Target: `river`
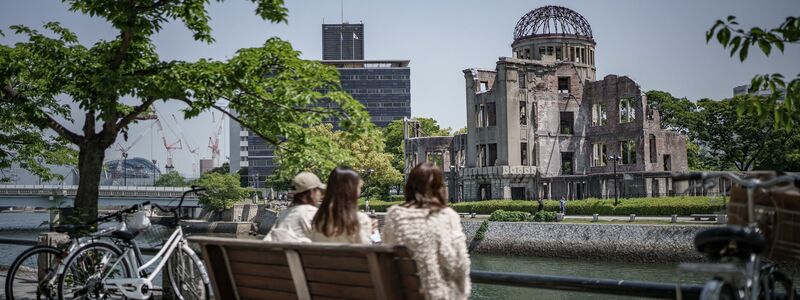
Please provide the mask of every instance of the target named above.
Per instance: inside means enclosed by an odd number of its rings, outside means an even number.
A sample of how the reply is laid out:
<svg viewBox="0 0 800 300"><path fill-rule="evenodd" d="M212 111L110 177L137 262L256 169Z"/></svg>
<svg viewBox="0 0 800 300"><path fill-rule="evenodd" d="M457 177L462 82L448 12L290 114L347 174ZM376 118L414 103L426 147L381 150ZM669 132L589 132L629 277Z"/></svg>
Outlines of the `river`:
<svg viewBox="0 0 800 300"><path fill-rule="evenodd" d="M528 273L548 275L574 276L647 281L666 282L701 283L704 277L693 274L685 275L679 275L675 264L647 264L569 259L488 255L472 255L472 268L478 270ZM568 293L526 288L503 287L474 284L472 293L474 299L585 299L588 294L578 293ZM36 240L38 233L47 230L47 226L39 226L49 218L48 213L0 213L0 237L7 238ZM19 246L0 244L0 266L7 266L27 246ZM593 300L604 299L619 299L620 297L591 295Z"/></svg>

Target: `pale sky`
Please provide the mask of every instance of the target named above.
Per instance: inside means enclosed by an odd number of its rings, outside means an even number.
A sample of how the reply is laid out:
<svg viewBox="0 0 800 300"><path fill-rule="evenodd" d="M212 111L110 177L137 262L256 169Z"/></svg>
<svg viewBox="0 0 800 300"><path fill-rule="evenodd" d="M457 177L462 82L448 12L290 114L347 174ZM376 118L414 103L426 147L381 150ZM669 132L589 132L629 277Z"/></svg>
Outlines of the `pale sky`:
<svg viewBox="0 0 800 300"><path fill-rule="evenodd" d="M795 76L800 68L800 45L787 45L785 54L774 54L768 59L756 48L750 50L750 58L745 64L731 58L716 44L705 44L704 33L716 20L734 14L743 26L777 27L788 15L800 12L800 0L777 1L645 1L637 0L615 1L495 1L461 0L435 1L410 0L400 1L344 0L344 20L353 23L363 22L365 26L365 58L370 59L410 59L412 116L434 117L443 125L457 129L466 125L466 116L463 68L494 68L497 57L510 56L514 27L519 18L529 11L544 5L561 5L574 10L585 17L591 25L596 43L596 59L598 79L608 74L628 75L638 82L644 90L657 89L694 100L706 97L719 99L732 96L732 87L746 83L757 73L782 73L788 77ZM288 40L308 59L321 59L321 24L341 22L341 2L337 0L287 0L289 24L270 24L253 15L255 6L249 1L229 0L222 3L212 2L210 9L212 33L217 42L209 45L193 41L189 32L179 23L169 24L153 38L162 59L195 60L199 58L225 59L231 57L237 49L257 46L273 35ZM65 4L52 0L0 0L0 27L7 35L0 42L7 45L20 40L7 29L9 25L24 24L37 28L47 21L58 21L78 34L82 43L89 45L99 39L111 39L117 34L107 22L67 11ZM217 127L210 113L176 125L170 114L178 114L181 104L161 103L156 106L173 128L183 127L192 147L200 147L200 157L211 157L207 139ZM131 148L131 157L155 158L162 169L165 157L160 134L147 136ZM175 164L181 173L191 177L194 157L183 149L175 153ZM131 128L131 140L149 127L147 122ZM227 126L221 138L223 158L228 155ZM119 159L119 152L108 151L107 159ZM178 138L165 128L168 141Z"/></svg>

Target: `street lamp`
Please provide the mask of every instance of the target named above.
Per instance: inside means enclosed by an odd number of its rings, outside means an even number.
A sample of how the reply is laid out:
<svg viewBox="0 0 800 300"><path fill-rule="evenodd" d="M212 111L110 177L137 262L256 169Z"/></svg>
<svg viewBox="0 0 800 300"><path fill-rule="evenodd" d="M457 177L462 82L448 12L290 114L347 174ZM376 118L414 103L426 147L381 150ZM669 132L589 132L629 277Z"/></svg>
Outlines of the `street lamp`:
<svg viewBox="0 0 800 300"><path fill-rule="evenodd" d="M36 158L37 163L41 166L42 162L43 164L43 158L41 157L37 157L39 158ZM40 173L38 176L38 183L40 186L43 182L42 181L42 177Z"/></svg>
<svg viewBox="0 0 800 300"><path fill-rule="evenodd" d="M153 159L152 158L153 168L153 186L155 186L156 182L156 178L157 164L157 160Z"/></svg>
<svg viewBox="0 0 800 300"><path fill-rule="evenodd" d="M128 156L128 153L123 152L122 154L123 158L123 172L124 176L123 180L124 186L127 186L127 169L126 160Z"/></svg>
<svg viewBox="0 0 800 300"><path fill-rule="evenodd" d="M618 206L618 181L616 165L623 159L618 155L609 155L608 158L612 163L613 167L614 179L614 191L615 197L614 206Z"/></svg>

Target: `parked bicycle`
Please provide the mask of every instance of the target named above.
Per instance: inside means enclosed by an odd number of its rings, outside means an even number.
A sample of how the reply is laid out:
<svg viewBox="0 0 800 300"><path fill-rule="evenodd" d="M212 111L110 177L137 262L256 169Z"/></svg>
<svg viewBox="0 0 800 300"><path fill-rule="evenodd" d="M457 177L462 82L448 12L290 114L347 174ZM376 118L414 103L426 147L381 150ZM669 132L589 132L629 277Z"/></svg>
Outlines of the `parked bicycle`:
<svg viewBox="0 0 800 300"><path fill-rule="evenodd" d="M59 299L149 299L156 288L154 281L166 265L166 274L177 299L211 299L211 291L209 277L201 260L188 245L179 222L180 218L178 212L187 194L201 192L203 188L193 188L182 195L179 205L174 208L166 208L154 203L150 205L164 212L172 214L171 218L162 218L161 224L168 226L174 230L161 249L149 260L145 261L141 250L134 240L138 233L149 226L150 222L146 208L124 216L127 229L111 231L112 240L98 240L80 247L66 260L64 272L59 275L58 286ZM148 268L155 266L149 273Z"/></svg>
<svg viewBox="0 0 800 300"><path fill-rule="evenodd" d="M11 265L8 271L5 284L5 295L8 300L21 299L29 299L32 291L36 299L55 299L57 295L57 280L64 268L63 262L69 255L82 246L101 238L116 230L121 230L124 225L123 215L139 210L141 206L149 204L149 202L144 202L99 218L87 224L73 225L59 225L54 228L56 232L65 233L69 236L69 241L62 244L58 247L47 245L37 245L22 252ZM88 235L84 233L109 222L116 222L115 226L100 229Z"/></svg>
<svg viewBox="0 0 800 300"><path fill-rule="evenodd" d="M770 241L764 235L765 229L780 230L782 226L797 226L795 215L800 217L800 211L793 211L777 207L774 197L789 191L794 196L800 188L800 175L785 175L763 180L757 177L743 178L728 172L715 172L713 173L696 173L674 176L673 181L684 181L689 180L705 182L709 179L718 178L727 178L740 188L745 188L746 198L743 222L744 226L730 223L726 226L704 230L697 234L694 242L697 249L709 259L712 263L698 263L682 264L680 268L691 272L712 273L713 278L705 283L701 296L702 300L723 299L727 300L762 299L799 299L790 277L778 270L776 264L763 252L770 248L773 254L781 242L785 244L786 240L781 241L781 236L772 236ZM756 205L755 193L761 193L774 208L772 210ZM788 215L792 222L778 221L776 211L783 215ZM786 257L793 262L800 262L800 255L790 255ZM776 290L777 285L783 286L784 293L779 294ZM783 188L777 193L768 189ZM732 193L731 202L738 196Z"/></svg>

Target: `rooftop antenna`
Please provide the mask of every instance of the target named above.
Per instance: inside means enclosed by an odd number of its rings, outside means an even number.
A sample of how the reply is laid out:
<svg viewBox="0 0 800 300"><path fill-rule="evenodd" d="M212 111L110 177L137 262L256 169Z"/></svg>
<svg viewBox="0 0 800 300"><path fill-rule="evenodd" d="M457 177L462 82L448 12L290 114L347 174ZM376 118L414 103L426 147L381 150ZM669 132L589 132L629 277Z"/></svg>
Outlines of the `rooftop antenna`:
<svg viewBox="0 0 800 300"><path fill-rule="evenodd" d="M341 8L341 23L344 24L343 13L343 0L340 0Z"/></svg>

